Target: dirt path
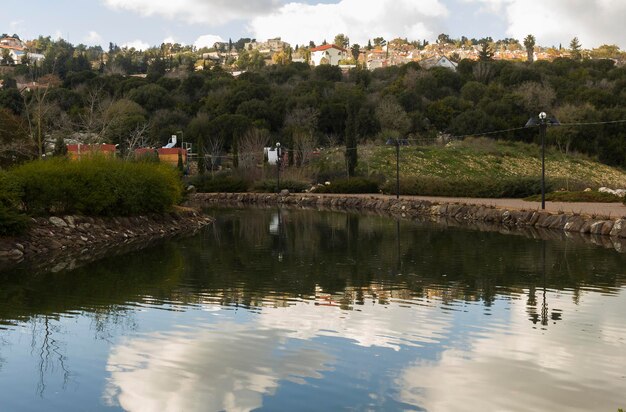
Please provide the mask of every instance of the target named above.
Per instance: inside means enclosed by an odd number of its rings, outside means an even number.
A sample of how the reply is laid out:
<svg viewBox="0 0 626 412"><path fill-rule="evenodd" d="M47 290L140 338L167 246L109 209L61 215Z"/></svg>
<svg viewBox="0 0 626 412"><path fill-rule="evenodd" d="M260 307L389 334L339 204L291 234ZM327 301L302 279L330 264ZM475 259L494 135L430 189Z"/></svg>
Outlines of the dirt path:
<svg viewBox="0 0 626 412"><path fill-rule="evenodd" d="M626 205L619 203L586 203L546 202L546 211L551 212L579 213L585 215L592 215L615 218L626 217ZM449 203L460 203L478 205L493 206L504 209L529 210L540 210L541 206L541 202L535 202L525 201L521 199L506 199L472 198L439 197L423 196L400 196L401 199L427 200L432 202ZM394 196L371 194L346 195L342 194L324 194L321 196L338 196L340 197L353 196L373 198L389 198Z"/></svg>

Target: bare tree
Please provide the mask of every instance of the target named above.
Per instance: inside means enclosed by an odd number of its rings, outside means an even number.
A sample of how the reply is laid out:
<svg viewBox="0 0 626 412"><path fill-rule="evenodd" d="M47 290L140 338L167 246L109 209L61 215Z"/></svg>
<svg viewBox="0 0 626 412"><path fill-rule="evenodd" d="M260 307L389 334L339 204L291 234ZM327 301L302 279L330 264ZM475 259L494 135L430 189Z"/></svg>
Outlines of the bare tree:
<svg viewBox="0 0 626 412"><path fill-rule="evenodd" d="M149 123L143 123L137 125L133 131L131 132L126 140L125 145L127 150L125 157L128 160L133 158L135 150L139 148L146 147L150 147L154 143L150 137L149 130Z"/></svg>
<svg viewBox="0 0 626 412"><path fill-rule="evenodd" d="M264 156L264 148L269 140L269 132L264 129L251 128L239 139L239 167L247 172L248 177L254 179L258 178L262 169L259 167L262 165Z"/></svg>
<svg viewBox="0 0 626 412"><path fill-rule="evenodd" d="M392 97L388 96L379 103L376 109L376 117L380 124L383 133L396 137L404 136L409 129L411 124L411 122L406 112L400 104Z"/></svg>
<svg viewBox="0 0 626 412"><path fill-rule="evenodd" d="M35 153L35 146L29 138L28 134L21 119L7 110L0 108L0 166L9 165L20 159L27 159L33 157Z"/></svg>
<svg viewBox="0 0 626 412"><path fill-rule="evenodd" d="M515 91L515 95L520 98L524 107L531 113L535 115L542 111L548 111L552 108L553 104L556 99L556 93L550 86L535 82L525 82L518 87Z"/></svg>
<svg viewBox="0 0 626 412"><path fill-rule="evenodd" d="M208 139L204 148L203 152L209 156L212 175L213 176L215 171L218 167L220 163L220 158L222 150L224 144L224 140L222 136L215 134Z"/></svg>
<svg viewBox="0 0 626 412"><path fill-rule="evenodd" d="M47 82L42 78L40 85L34 86L31 91L23 95L25 111L25 116L27 120L29 135L31 139L37 147L39 158L41 158L44 154L45 137L49 129L51 121L54 117L50 115L54 112L55 105L51 104L47 99L50 88L56 85L61 81L48 76Z"/></svg>
<svg viewBox="0 0 626 412"><path fill-rule="evenodd" d="M291 134L296 157L296 165L307 164L317 143L316 137L314 133L318 123L319 111L311 107L297 108L290 112L286 117L285 122L285 126Z"/></svg>
<svg viewBox="0 0 626 412"><path fill-rule="evenodd" d="M83 111L79 116L79 123L77 127L80 131L86 134L86 141L82 143L96 143L102 141L104 135L108 124L105 120L105 116L107 111L114 101L109 98L104 91L102 85L91 87L85 92L85 107Z"/></svg>

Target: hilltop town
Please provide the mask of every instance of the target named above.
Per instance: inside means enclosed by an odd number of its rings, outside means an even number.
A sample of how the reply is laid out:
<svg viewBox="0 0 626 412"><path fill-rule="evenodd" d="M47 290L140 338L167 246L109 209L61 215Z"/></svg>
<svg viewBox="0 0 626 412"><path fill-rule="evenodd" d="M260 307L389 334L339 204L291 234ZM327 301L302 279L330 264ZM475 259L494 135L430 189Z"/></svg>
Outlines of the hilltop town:
<svg viewBox="0 0 626 412"><path fill-rule="evenodd" d="M236 75L244 71L265 66L285 64L291 62L309 64L314 67L325 64L342 67L345 71L358 66L372 70L415 62L424 68L438 66L455 70L459 62L464 59L475 61L479 60L528 61L552 61L557 58L588 59L612 59L618 67L626 63L626 53L615 45L605 45L592 49L583 49L577 38L573 38L566 48L561 45L547 47L536 44L532 34L521 41L509 38L495 41L491 38L471 39L464 37L453 39L441 33L433 44L426 40L414 41L398 38L388 41L381 37L370 39L367 45L352 44L345 34L337 34L332 42L322 41L319 45L312 41L307 45L290 45L279 37L261 41L254 39L244 38L237 41L217 42L210 47L198 48L194 46L168 43L142 50L109 44L108 51L99 46L76 45L74 53L87 59L92 69L97 69L116 59L120 59L120 70L128 74L145 74L149 62L157 58L168 59L179 65L183 62L197 71L212 67L219 66ZM48 36L24 42L16 33L12 36L4 34L0 39L0 65L41 65L52 44L65 42L61 39L56 42ZM141 59L143 64L131 64Z"/></svg>

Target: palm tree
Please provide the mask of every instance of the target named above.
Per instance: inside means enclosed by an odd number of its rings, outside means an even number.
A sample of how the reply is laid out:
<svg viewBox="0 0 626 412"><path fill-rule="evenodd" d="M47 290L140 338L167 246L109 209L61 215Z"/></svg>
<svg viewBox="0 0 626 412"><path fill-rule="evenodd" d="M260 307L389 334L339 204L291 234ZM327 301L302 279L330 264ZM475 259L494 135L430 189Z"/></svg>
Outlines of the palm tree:
<svg viewBox="0 0 626 412"><path fill-rule="evenodd" d="M529 33L524 40L524 45L526 49L527 53L527 59L530 64L534 61L534 47L536 43L535 37Z"/></svg>

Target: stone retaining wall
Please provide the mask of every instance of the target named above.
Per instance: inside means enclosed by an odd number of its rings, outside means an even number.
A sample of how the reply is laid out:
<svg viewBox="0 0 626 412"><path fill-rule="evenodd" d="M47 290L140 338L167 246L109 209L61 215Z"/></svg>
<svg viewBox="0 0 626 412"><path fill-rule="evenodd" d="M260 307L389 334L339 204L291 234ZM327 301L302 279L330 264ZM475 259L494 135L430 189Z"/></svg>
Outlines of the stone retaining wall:
<svg viewBox="0 0 626 412"><path fill-rule="evenodd" d="M40 266L53 264L57 267L71 265L75 265L77 261L91 261L109 254L114 250L129 250L142 248L157 240L195 232L200 228L212 222L212 219L193 210L182 209L168 214L136 217L116 217L112 218L98 217L72 216L41 218L33 219L33 225L26 234L18 237L0 237L0 268L6 268L23 261L36 261Z"/></svg>
<svg viewBox="0 0 626 412"><path fill-rule="evenodd" d="M191 196L190 203L200 207L215 204L265 205L276 204L311 207L323 207L368 210L378 210L407 217L442 217L471 222L481 222L512 227L531 227L622 238L626 238L626 219L598 219L588 216L532 210L507 210L481 205L437 203L423 200L384 198L345 195L340 197L311 194L208 193L198 193Z"/></svg>

